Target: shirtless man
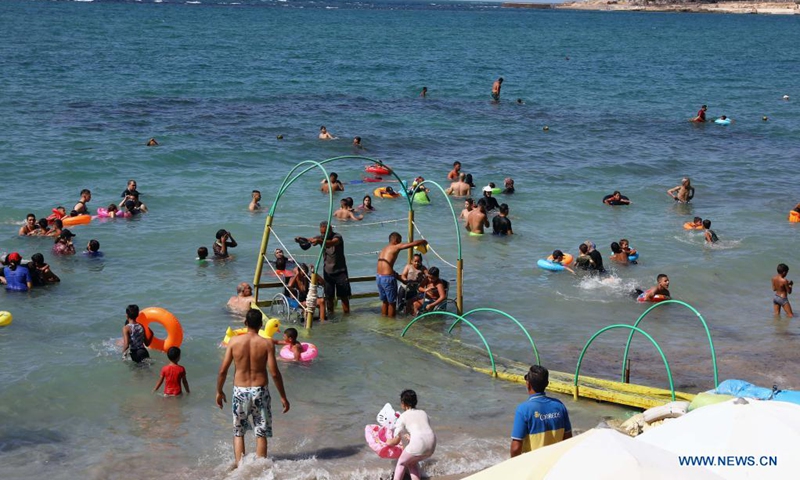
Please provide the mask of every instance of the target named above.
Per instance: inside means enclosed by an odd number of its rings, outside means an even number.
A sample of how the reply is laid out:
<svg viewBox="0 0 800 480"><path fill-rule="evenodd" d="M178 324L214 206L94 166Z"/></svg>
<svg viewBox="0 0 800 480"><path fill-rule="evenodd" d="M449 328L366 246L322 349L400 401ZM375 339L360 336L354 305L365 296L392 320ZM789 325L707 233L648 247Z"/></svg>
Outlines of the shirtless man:
<svg viewBox="0 0 800 480"><path fill-rule="evenodd" d="M352 145L354 150L364 150L364 148L361 142L361 137L359 136L355 136L357 137L354 137Z"/></svg>
<svg viewBox="0 0 800 480"><path fill-rule="evenodd" d="M446 191L446 195L452 195L458 197L464 197L469 195L471 191L471 188L469 184L465 182L466 174L460 173L457 180L452 183L450 187Z"/></svg>
<svg viewBox="0 0 800 480"><path fill-rule="evenodd" d="M253 190L252 193L252 198L248 208L251 211L257 211L261 209L260 203L259 203L262 197L261 196L261 192L258 190Z"/></svg>
<svg viewBox="0 0 800 480"><path fill-rule="evenodd" d="M232 296L227 303L227 307L236 313L245 314L251 309L251 304L254 299L252 292L252 289L248 283L242 282L236 287L237 294L236 296Z"/></svg>
<svg viewBox="0 0 800 480"><path fill-rule="evenodd" d="M456 160L453 164L453 168L448 174L447 178L451 181L455 181L460 178L461 162L457 161Z"/></svg>
<svg viewBox="0 0 800 480"><path fill-rule="evenodd" d="M777 267L777 274L772 279L772 286L775 293L773 300L774 312L776 316L780 315L781 306L786 313L788 319L794 317L791 305L788 300L788 294L792 294L793 285L793 281L787 281L785 277L788 274L789 268L786 264L779 264Z"/></svg>
<svg viewBox="0 0 800 480"><path fill-rule="evenodd" d="M465 221L468 217L470 213L475 207L474 200L471 198L466 198L464 208L461 212L459 216L459 219L464 219Z"/></svg>
<svg viewBox="0 0 800 480"><path fill-rule="evenodd" d="M490 226L484 204L479 202L477 207L472 210L467 218L466 228L471 234L480 235L484 234L484 228Z"/></svg>
<svg viewBox="0 0 800 480"><path fill-rule="evenodd" d="M223 390L230 365L234 363L234 382L232 399L234 436L233 440L235 459L237 466L245 452L244 436L246 430L252 427L256 436L256 456L267 458L267 438L272 437L272 415L270 405L271 400L268 388L267 368L272 377L281 399L284 414L289 411L290 405L285 392L281 374L277 365L273 340L260 337L258 333L263 324L261 311L252 308L246 313L245 324L248 330L245 334L234 336L229 342L218 374L216 398L216 404L221 409L227 400Z"/></svg>
<svg viewBox="0 0 800 480"><path fill-rule="evenodd" d="M614 261L626 264L629 262L628 256L622 249L618 242L612 242L610 247L612 251L612 255L609 258Z"/></svg>
<svg viewBox="0 0 800 480"><path fill-rule="evenodd" d="M344 191L344 187L342 183L338 178L338 174L333 171L330 175L330 185L332 185L332 192L340 191ZM321 182L321 186L320 190L326 195L329 191L329 184L327 179L323 179Z"/></svg>
<svg viewBox="0 0 800 480"><path fill-rule="evenodd" d="M695 190L691 185L690 179L686 177L682 179L681 185L672 188L667 190L667 194L671 196L674 200L680 203L687 203L692 200L694 196Z"/></svg>
<svg viewBox="0 0 800 480"><path fill-rule="evenodd" d="M394 266L400 251L422 245L427 245L427 240L417 240L407 243L401 243L402 239L401 235L397 232L392 232L389 236L389 243L381 251L378 258L376 280L379 293L382 304L382 316L387 316L393 319L396 314L395 310L398 290L397 281L398 274L394 270Z"/></svg>
<svg viewBox="0 0 800 480"><path fill-rule="evenodd" d="M320 128L320 132L318 138L322 140L336 140L337 138L330 134L327 130L325 126L321 126Z"/></svg>
<svg viewBox="0 0 800 480"><path fill-rule="evenodd" d="M75 205L76 206L72 209L80 215L88 214L88 210L85 204L91 200L91 192L87 189L83 189L80 194L80 201Z"/></svg>
<svg viewBox="0 0 800 480"><path fill-rule="evenodd" d="M670 280L666 274L659 274L657 277L657 285L654 287L644 292L644 296L643 300L647 302L652 302L655 295L660 295L664 296L666 300L671 299L671 295L668 288L670 284Z"/></svg>
<svg viewBox="0 0 800 480"><path fill-rule="evenodd" d="M503 82L504 81L502 77L500 77L493 83L492 90L492 98L494 102L495 103L499 102L500 96L501 87Z"/></svg>
<svg viewBox="0 0 800 480"><path fill-rule="evenodd" d="M364 216L362 215L356 215L352 207L352 199L348 197L340 200L340 208L334 212L334 217L340 220L354 220L359 221L363 220Z"/></svg>

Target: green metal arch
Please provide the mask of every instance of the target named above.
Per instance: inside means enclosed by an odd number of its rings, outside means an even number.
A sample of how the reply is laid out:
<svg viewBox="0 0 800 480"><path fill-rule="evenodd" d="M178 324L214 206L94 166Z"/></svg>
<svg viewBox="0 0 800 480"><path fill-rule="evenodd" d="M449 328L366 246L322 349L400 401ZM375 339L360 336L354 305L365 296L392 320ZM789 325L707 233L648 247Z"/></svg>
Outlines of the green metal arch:
<svg viewBox="0 0 800 480"><path fill-rule="evenodd" d="M604 328L595 333L586 344L580 354L576 368L574 379L575 394L577 395L578 382L579 378L579 373L583 358L588 348L597 337L603 333L609 330L621 328L631 330L631 333L638 332L645 336L656 348L661 356L667 371L669 382L672 400L676 400L674 385L672 374L668 363L666 357L658 343L646 332L638 327L624 324L614 324Z"/></svg>
<svg viewBox="0 0 800 480"><path fill-rule="evenodd" d="M416 322L428 316L439 315L443 315L455 317L459 320L462 321L472 328L478 335L481 339L485 347L490 358L493 376L497 376L496 366L493 355L487 341L478 328L470 322L459 315L445 311L437 311L433 312L428 312L414 318L403 330L400 337L404 337L408 329Z"/></svg>
<svg viewBox="0 0 800 480"><path fill-rule="evenodd" d="M524 327L518 320L509 314L500 310L492 308L482 308L473 309L461 315L462 319L472 314L480 312L487 312L496 313L506 317L516 323L526 336L530 342L536 361L537 366L541 364L538 352L534 342L528 331ZM456 319L446 332L451 333L452 330L461 319Z"/></svg>
<svg viewBox="0 0 800 480"><path fill-rule="evenodd" d="M425 180L419 183L414 189L411 194L407 195L411 210L413 210L413 197L420 189L425 184L429 184L433 185L439 189L445 198L450 209L456 230L458 255L457 259L462 261L462 253L461 234L457 217L454 210L452 203L444 188L436 182L432 180Z"/></svg>
<svg viewBox="0 0 800 480"><path fill-rule="evenodd" d="M656 303L643 312L633 325L637 328L644 318L653 310L661 306L668 304L676 304L681 305L689 309L698 317L702 324L708 339L712 361L714 378L714 384L715 388L719 385L717 364L715 350L712 338L707 323L699 312L689 304L682 301L670 299ZM627 362L630 347L635 330L631 330L626 343L623 359L623 364L622 381L625 382L625 366Z"/></svg>

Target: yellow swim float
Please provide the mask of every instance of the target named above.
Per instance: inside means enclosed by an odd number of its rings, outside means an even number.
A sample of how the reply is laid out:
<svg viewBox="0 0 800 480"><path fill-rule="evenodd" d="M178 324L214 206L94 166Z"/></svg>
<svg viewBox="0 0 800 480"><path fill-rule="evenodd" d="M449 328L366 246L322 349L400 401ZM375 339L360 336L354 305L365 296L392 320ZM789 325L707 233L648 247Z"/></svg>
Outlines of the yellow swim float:
<svg viewBox="0 0 800 480"><path fill-rule="evenodd" d="M258 332L260 337L271 339L280 328L280 321L276 317L268 320L263 329ZM228 327L226 334L221 343L222 346L227 345L231 338L245 333L248 331L247 327L235 329Z"/></svg>
<svg viewBox="0 0 800 480"><path fill-rule="evenodd" d="M13 317L11 313L7 311L0 311L0 327L4 327L9 325L13 322Z"/></svg>
<svg viewBox="0 0 800 480"><path fill-rule="evenodd" d="M800 212L795 211L797 210L793 210L789 212L788 221L792 223L800 223Z"/></svg>

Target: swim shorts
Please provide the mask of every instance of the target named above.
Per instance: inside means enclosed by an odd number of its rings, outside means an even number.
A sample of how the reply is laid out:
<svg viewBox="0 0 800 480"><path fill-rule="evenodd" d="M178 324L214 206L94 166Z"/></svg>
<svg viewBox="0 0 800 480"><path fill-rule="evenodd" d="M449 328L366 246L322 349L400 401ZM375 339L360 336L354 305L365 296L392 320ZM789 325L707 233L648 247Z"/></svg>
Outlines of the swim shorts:
<svg viewBox="0 0 800 480"><path fill-rule="evenodd" d="M376 278L379 295L381 301L393 304L397 301L397 292L398 290L396 277L393 275L382 275L378 274Z"/></svg>
<svg viewBox="0 0 800 480"><path fill-rule="evenodd" d="M780 307L782 307L788 303L788 298L784 297L782 297L776 294L773 299L773 303L779 306Z"/></svg>
<svg viewBox="0 0 800 480"><path fill-rule="evenodd" d="M252 429L257 437L272 437L272 417L270 404L271 398L267 386L255 387L241 387L233 386L232 406L234 435L236 437L243 437L246 431ZM252 417L252 425L248 419Z"/></svg>
<svg viewBox="0 0 800 480"><path fill-rule="evenodd" d="M335 292L335 296L340 299L349 299L351 295L351 290L349 282L349 278L347 272L336 273L338 274L332 274L324 273L323 277L325 282L324 292L327 298L333 298Z"/></svg>
<svg viewBox="0 0 800 480"><path fill-rule="evenodd" d="M142 348L138 349L134 349L130 350L130 359L137 363L141 363L145 359L149 358L149 354L146 348Z"/></svg>
<svg viewBox="0 0 800 480"><path fill-rule="evenodd" d="M492 93L491 95L493 100L495 101L499 101L500 96L499 93Z"/></svg>

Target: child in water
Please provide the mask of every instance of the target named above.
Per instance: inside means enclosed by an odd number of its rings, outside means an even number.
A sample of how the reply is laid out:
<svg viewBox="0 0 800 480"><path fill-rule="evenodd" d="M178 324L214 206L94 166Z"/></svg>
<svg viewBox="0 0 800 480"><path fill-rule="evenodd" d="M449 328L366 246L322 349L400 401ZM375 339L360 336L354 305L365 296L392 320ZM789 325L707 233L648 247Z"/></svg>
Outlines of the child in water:
<svg viewBox="0 0 800 480"><path fill-rule="evenodd" d="M706 243L710 243L712 244L718 242L718 238L715 232L710 229L711 223L710 219L703 220L703 227L705 231L705 239Z"/></svg>
<svg viewBox="0 0 800 480"><path fill-rule="evenodd" d="M420 479L418 463L428 458L434 453L436 445L436 437L430 425L429 417L425 411L416 409L417 401L417 396L414 390L405 390L400 394L401 405L403 412L397 420L394 429L395 437L387 442L388 447L400 444L401 440L401 434L408 433L409 441L398 460L394 475L394 480L402 480L406 469L408 469L411 479L416 480Z"/></svg>
<svg viewBox="0 0 800 480"><path fill-rule="evenodd" d="M568 266L563 264L564 256L563 252L560 250L554 250L552 254L552 263L560 265L564 267L564 269L568 271L573 274L576 274L576 272Z"/></svg>
<svg viewBox="0 0 800 480"><path fill-rule="evenodd" d="M289 345L292 351L293 355L295 361L300 361L302 352L303 352L302 345L301 343L297 341L298 331L294 328L287 328L284 332L284 339L276 342L275 343L279 345Z"/></svg>
<svg viewBox="0 0 800 480"><path fill-rule="evenodd" d="M179 364L181 353L180 347L172 347L168 349L167 354L170 364L166 365L162 368L159 381L153 390L154 393L158 391L162 384L166 381L164 388L164 396L178 396L182 394L181 383L189 395L190 390L186 376L186 371L184 367Z"/></svg>
<svg viewBox="0 0 800 480"><path fill-rule="evenodd" d="M197 260L199 264L204 264L207 262L208 250L206 247L202 246L197 249L197 256L196 260Z"/></svg>
<svg viewBox="0 0 800 480"><path fill-rule="evenodd" d="M620 239L619 244L621 249L625 254L627 258L631 256L636 255L637 251L631 248L628 239ZM635 264L639 263L635 260L630 260L630 263Z"/></svg>

